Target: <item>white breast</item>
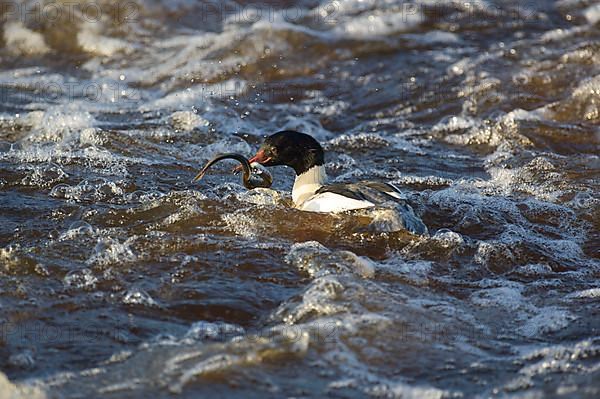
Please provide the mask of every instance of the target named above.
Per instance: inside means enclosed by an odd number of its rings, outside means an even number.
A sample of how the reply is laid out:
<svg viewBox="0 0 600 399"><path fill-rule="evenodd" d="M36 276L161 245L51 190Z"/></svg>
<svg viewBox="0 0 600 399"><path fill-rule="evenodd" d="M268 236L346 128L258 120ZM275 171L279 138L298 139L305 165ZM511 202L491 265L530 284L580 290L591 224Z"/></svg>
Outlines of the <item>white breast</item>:
<svg viewBox="0 0 600 399"><path fill-rule="evenodd" d="M325 168L321 165L315 166L302 174L296 177L292 192L292 199L297 208L301 209L300 206L309 198L314 195L317 190L325 184L327 177L325 172Z"/></svg>
<svg viewBox="0 0 600 399"><path fill-rule="evenodd" d="M352 199L336 193L328 192L314 195L303 202L297 205L298 209L306 211L330 213L334 213L357 209L369 208L374 206L374 204L368 201Z"/></svg>

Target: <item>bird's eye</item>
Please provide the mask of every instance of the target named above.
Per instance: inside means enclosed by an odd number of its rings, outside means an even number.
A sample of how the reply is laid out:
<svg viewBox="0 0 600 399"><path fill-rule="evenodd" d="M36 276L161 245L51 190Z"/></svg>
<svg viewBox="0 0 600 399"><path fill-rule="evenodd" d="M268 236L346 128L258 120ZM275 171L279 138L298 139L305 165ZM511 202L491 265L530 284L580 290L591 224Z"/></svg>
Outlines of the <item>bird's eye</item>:
<svg viewBox="0 0 600 399"><path fill-rule="evenodd" d="M276 148L272 147L269 147L264 150L266 156L271 157L275 157L277 154Z"/></svg>

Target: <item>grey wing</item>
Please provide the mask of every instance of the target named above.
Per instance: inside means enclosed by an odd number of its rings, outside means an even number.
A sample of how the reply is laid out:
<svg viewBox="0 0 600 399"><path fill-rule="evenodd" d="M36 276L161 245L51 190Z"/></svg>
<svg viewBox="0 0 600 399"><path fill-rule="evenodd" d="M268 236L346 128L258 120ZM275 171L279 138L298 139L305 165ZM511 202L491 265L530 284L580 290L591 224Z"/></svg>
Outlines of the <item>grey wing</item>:
<svg viewBox="0 0 600 399"><path fill-rule="evenodd" d="M330 193L338 194L351 199L362 201L370 201L367 194L363 191L359 185L355 184L338 183L336 184L330 184L322 187L317 190L315 194Z"/></svg>
<svg viewBox="0 0 600 399"><path fill-rule="evenodd" d="M322 187L316 191L316 194L326 193L328 192L338 194L352 199L371 202L376 205L393 200L401 199L399 191L393 186L389 184L376 182L364 181L366 182L354 183L342 183L330 184Z"/></svg>
<svg viewBox="0 0 600 399"><path fill-rule="evenodd" d="M397 210L402 219L405 228L410 231L417 234L427 234L427 228L420 218L417 216L412 208L403 197L402 193L394 186L387 183L364 181L364 182L344 184L342 183L327 185L322 187L316 192L317 194L329 192L345 196L346 197L358 200L371 202L375 206L390 206Z"/></svg>
<svg viewBox="0 0 600 399"><path fill-rule="evenodd" d="M400 200L404 200L402 192L396 187L391 184L387 183L366 181L359 183L375 193L381 197L385 201L393 200L396 201Z"/></svg>

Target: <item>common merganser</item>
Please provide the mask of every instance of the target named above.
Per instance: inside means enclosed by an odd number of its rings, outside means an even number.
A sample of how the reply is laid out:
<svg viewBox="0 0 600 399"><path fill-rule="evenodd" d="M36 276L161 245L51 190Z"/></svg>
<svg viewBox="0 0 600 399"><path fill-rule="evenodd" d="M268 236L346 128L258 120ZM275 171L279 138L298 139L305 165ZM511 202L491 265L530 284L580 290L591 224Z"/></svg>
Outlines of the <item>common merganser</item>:
<svg viewBox="0 0 600 399"><path fill-rule="evenodd" d="M321 145L311 135L290 130L278 132L266 138L256 155L249 160L250 163L258 163L268 167L282 165L288 166L295 170L296 176L292 191L292 197L295 208L305 211L331 213L335 213L374 207L390 207L397 210L405 229L417 234L427 234L427 228L411 207L402 197L401 192L392 184L368 181L347 184L339 183L326 185L327 179L324 163L324 151Z"/></svg>

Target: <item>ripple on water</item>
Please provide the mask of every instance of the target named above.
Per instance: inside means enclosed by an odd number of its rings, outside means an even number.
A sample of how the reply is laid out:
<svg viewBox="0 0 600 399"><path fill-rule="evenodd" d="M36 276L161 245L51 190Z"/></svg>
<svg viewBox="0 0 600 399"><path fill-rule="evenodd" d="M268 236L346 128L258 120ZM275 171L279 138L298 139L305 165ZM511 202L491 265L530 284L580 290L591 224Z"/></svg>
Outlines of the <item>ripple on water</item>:
<svg viewBox="0 0 600 399"><path fill-rule="evenodd" d="M0 322L32 334L6 333L0 340L0 366L13 380L30 382L41 389L9 382L0 372L0 397L149 397L172 394L183 396L311 396L432 398L505 396L600 396L597 302L598 150L599 92L598 7L588 1L559 1L553 5L479 2L321 1L282 2L267 9L256 1L241 10L234 2L222 2L223 10L207 10L207 2L99 2L102 18L91 22L80 7L51 21L4 13L0 75L0 195L4 205L0 227ZM380 208L344 215L307 214L291 208L292 170L274 167L275 190L245 190L224 161L198 183L188 183L205 161L221 152L255 153L265 134L294 128L315 136L327 149L327 171L334 181L379 180L397 183L432 235L417 236L396 231L400 221ZM28 322L82 335L86 339L40 341ZM22 11L34 11L35 2L25 0Z"/></svg>

